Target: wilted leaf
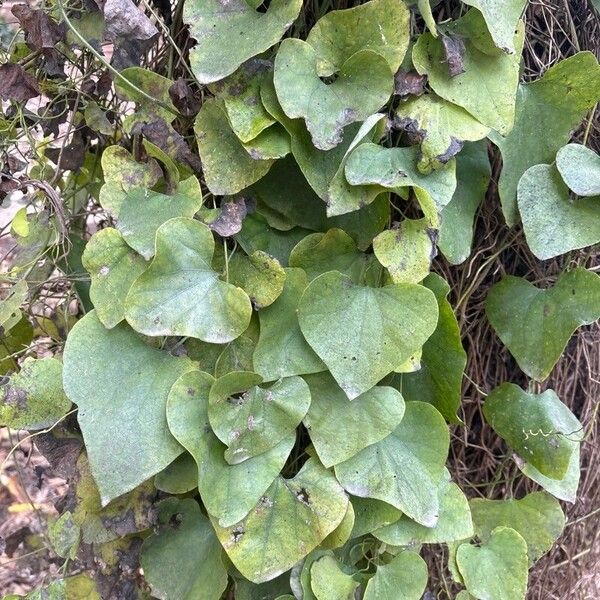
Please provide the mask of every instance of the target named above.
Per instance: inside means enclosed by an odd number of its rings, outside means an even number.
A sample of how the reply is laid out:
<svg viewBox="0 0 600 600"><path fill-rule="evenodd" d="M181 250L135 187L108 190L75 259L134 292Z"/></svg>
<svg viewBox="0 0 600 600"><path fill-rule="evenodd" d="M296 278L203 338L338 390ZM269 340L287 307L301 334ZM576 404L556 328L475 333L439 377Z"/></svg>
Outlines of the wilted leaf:
<svg viewBox="0 0 600 600"><path fill-rule="evenodd" d="M531 394L524 391L517 385L505 382L488 395L483 406L483 413L487 421L494 430L517 454L547 477L561 480L566 474L572 457L583 437L583 426L553 390L547 390L540 394Z"/></svg>
<svg viewBox="0 0 600 600"><path fill-rule="evenodd" d="M227 572L221 559L221 548L208 519L203 515L197 502L190 498L182 499L168 498L159 505L159 527L152 535L144 540L141 556L141 565L144 571L144 577L149 584L153 595L164 600L218 600L226 589L228 581ZM173 569L173 564L177 564L176 577Z"/></svg>
<svg viewBox="0 0 600 600"><path fill-rule="evenodd" d="M420 402L407 402L404 417L395 430L381 441L364 449L348 460L335 466L335 472L339 481L349 493L358 496L379 499L392 505L417 522L428 527L434 527L438 521L439 515L438 489L444 475L444 468L449 446L449 433L443 418L435 408L428 404Z"/></svg>
<svg viewBox="0 0 600 600"><path fill-rule="evenodd" d="M25 4L15 4L11 10L12 14L17 18L22 29L24 30L26 43L34 50L53 49L56 44L63 40L65 33L64 27L56 23L45 10L33 9Z"/></svg>
<svg viewBox="0 0 600 600"><path fill-rule="evenodd" d="M495 331L517 361L521 369L528 375L539 381L546 379L561 355L573 332L582 325L590 324L600 318L600 276L581 267L560 275L553 287L543 290L536 287L522 278L508 276L492 287L486 301L486 314Z"/></svg>
<svg viewBox="0 0 600 600"><path fill-rule="evenodd" d="M25 102L30 99L39 96L41 92L36 79L30 74L25 71L22 66L12 63L5 63L0 66L0 98L4 100L12 100L18 102Z"/></svg>
<svg viewBox="0 0 600 600"><path fill-rule="evenodd" d="M320 373L303 377L309 385L312 400L309 410L303 421L319 458L324 466L329 467L347 460L369 445L379 442L395 430L401 421L404 414L404 401L402 395L391 387L376 386L351 402L329 373Z"/></svg>
<svg viewBox="0 0 600 600"><path fill-rule="evenodd" d="M190 26L190 34L198 42L190 53L190 66L199 82L205 84L220 80L234 72L245 61L265 51L278 42L299 14L302 4L301 0L274 0L265 12L258 12L248 3L243 0L232 0L228 3L221 0L185 0L182 20Z"/></svg>
<svg viewBox="0 0 600 600"><path fill-rule="evenodd" d="M200 108L201 104L194 94L191 88L183 78L179 78L173 83L169 89L169 95L174 105L181 114L187 117L192 117L196 115Z"/></svg>
<svg viewBox="0 0 600 600"><path fill-rule="evenodd" d="M600 156L592 150L580 144L568 144L559 150L556 157L556 164L561 176L571 191L580 196L600 196Z"/></svg>
<svg viewBox="0 0 600 600"><path fill-rule="evenodd" d="M375 574L367 583L363 600L395 600L399 598L406 600L417 600L421 598L427 584L428 573L426 563L416 552L403 551L388 563L378 565Z"/></svg>
<svg viewBox="0 0 600 600"><path fill-rule="evenodd" d="M401 68L395 75L395 89L394 93L402 98L409 96L420 96L425 92L425 88L427 81L427 76L418 74L416 71L407 71Z"/></svg>

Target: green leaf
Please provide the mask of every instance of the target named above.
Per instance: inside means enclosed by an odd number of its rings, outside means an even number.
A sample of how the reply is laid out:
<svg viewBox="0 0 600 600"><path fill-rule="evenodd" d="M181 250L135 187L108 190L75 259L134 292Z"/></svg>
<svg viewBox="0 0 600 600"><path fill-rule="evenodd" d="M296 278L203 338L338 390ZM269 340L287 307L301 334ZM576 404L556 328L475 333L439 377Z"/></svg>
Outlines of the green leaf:
<svg viewBox="0 0 600 600"><path fill-rule="evenodd" d="M427 94L400 103L396 110L394 122L397 127L410 133L421 143L421 151L418 163L418 168L421 173L428 174L450 161L461 149L464 141L477 141L485 138L491 129L482 125L464 109L448 102L434 94Z"/></svg>
<svg viewBox="0 0 600 600"><path fill-rule="evenodd" d="M515 600L524 599L526 594L528 565L527 558L527 546L525 540L513 529L506 527L499 527L492 531L488 540L479 547L466 543L458 547L456 559L459 569L469 593L479 599L500 600Z"/></svg>
<svg viewBox="0 0 600 600"><path fill-rule="evenodd" d="M523 33L524 29L522 23L514 40L516 54L502 54L494 56L482 52L469 38L464 39L465 49L463 60L464 72L451 76L448 70L442 41L427 33L420 36L413 49L413 62L419 74L427 74L429 85L438 95L452 103L462 107L485 126L489 127L504 135L508 134L512 128L515 116L515 100L519 79L520 56L524 37ZM479 19L471 18L472 32L479 34L487 31L483 17L479 13Z"/></svg>
<svg viewBox="0 0 600 600"><path fill-rule="evenodd" d="M57 519L52 519L48 521L48 529L47 534L53 551L59 556L63 558L75 559L79 545L80 539L80 530L78 526L74 521L71 512L67 510L60 515Z"/></svg>
<svg viewBox="0 0 600 600"><path fill-rule="evenodd" d="M133 328L147 335L176 335L196 337L210 343L226 343L238 337L248 326L252 310L250 300L243 290L220 280L211 267L214 248L214 240L211 232L204 224L185 218L176 218L168 221L158 228L156 236L156 255L147 270L136 279L129 292L126 302L126 318Z"/></svg>
<svg viewBox="0 0 600 600"><path fill-rule="evenodd" d="M436 231L428 227L427 219L405 219L394 228L380 233L373 241L373 250L378 260L388 271L394 283L419 283L428 275L432 259L436 254L435 239L437 235Z"/></svg>
<svg viewBox="0 0 600 600"><path fill-rule="evenodd" d="M319 58L318 69L319 77L329 76L338 71L349 57L362 50L372 50L386 59L392 72L397 71L405 55L409 44L410 28L410 13L404 3L393 0L372 0L361 5L345 10L336 10L329 12L319 19L308 35L307 41L315 50Z"/></svg>
<svg viewBox="0 0 600 600"><path fill-rule="evenodd" d="M15 429L41 430L51 426L65 415L71 407L71 402L64 393L62 383L62 374L63 368L61 362L54 358L34 359L28 356L23 363L19 372L12 375L0 388L0 393L2 400L0 407L0 424Z"/></svg>
<svg viewBox="0 0 600 600"><path fill-rule="evenodd" d="M396 429L403 417L405 407L402 395L391 387L374 387L351 402L329 373L320 373L304 377L309 387L313 400L303 422L307 429L318 456L324 466L329 468L350 458L366 447L382 440Z"/></svg>
<svg viewBox="0 0 600 600"><path fill-rule="evenodd" d="M400 597L404 600L417 600L421 598L427 584L428 575L426 563L416 552L403 551L392 559L388 564L380 564L377 568L375 575L368 581L363 600L396 600Z"/></svg>
<svg viewBox="0 0 600 600"><path fill-rule="evenodd" d="M260 97L260 85L263 74L273 65L267 61L256 59L251 59L240 66L238 70L225 80L213 84L209 86L211 92L223 101L231 127L240 141L245 143L255 139L259 134L276 122L263 106Z"/></svg>
<svg viewBox="0 0 600 600"><path fill-rule="evenodd" d="M313 562L310 569L310 582L311 588L317 600L354 600L356 591L360 583L354 580L351 575L344 573L335 558L329 555L324 555Z"/></svg>
<svg viewBox="0 0 600 600"><path fill-rule="evenodd" d="M120 208L117 226L127 244L148 260L155 254L155 238L158 228L169 219L179 217L192 217L200 208L202 204L202 196L198 180L193 176L184 186L171 196L147 190L139 189L131 190L125 197Z"/></svg>
<svg viewBox="0 0 600 600"><path fill-rule="evenodd" d="M450 288L447 282L434 272L424 280L424 285L433 291L438 303L439 317L436 329L429 339L424 344L420 361L421 368L411 373L405 373L399 378L401 382L401 390L407 400L417 400L426 401L434 405L449 422L460 423L457 413L461 404L461 391L463 375L468 357L462 345L460 329L452 307L447 298Z"/></svg>
<svg viewBox="0 0 600 600"><path fill-rule="evenodd" d="M385 502L372 498L363 498L356 496L352 496L351 501L354 508L355 520L351 536L351 538L356 538L372 532L396 522L402 516L402 512L393 506Z"/></svg>
<svg viewBox="0 0 600 600"><path fill-rule="evenodd" d="M345 169L346 178L351 185L378 185L385 189L396 191L406 187L414 187L417 191L422 190L432 197L439 211L450 202L456 189L456 163L453 159L445 166L425 176L418 170L417 165L418 147L398 148L385 148L376 144L364 143L357 147L348 158Z"/></svg>
<svg viewBox="0 0 600 600"><path fill-rule="evenodd" d="M452 265L461 264L470 256L474 232L474 218L480 204L484 200L491 176L491 167L488 156L487 141L467 143L457 157L456 163L457 175L457 186L452 199L443 210L437 245L440 251Z"/></svg>
<svg viewBox="0 0 600 600"><path fill-rule="evenodd" d="M311 402L311 395L307 384L299 377L284 378L264 387L258 386L262 378L254 373L234 372L217 379L211 388L209 396L209 420L214 432L220 440L228 446L224 456L228 463L237 464L267 451L295 433L296 428L305 416Z"/></svg>
<svg viewBox="0 0 600 600"><path fill-rule="evenodd" d="M385 543L395 546L403 546L418 547L425 543L445 543L462 540L472 537L474 533L469 504L464 494L456 483L450 482L449 473L447 478L443 478L438 488L439 508L439 516L437 524L433 527L426 527L403 515L395 522L374 531L373 535Z"/></svg>
<svg viewBox="0 0 600 600"><path fill-rule="evenodd" d="M255 160L246 150L231 128L225 112L220 104L215 100L208 100L203 103L194 125L199 152L203 167L203 172L206 184L213 195L231 195L236 194L258 180L265 175L273 164L273 160ZM242 0L234 1L245 4Z"/></svg>
<svg viewBox="0 0 600 600"><path fill-rule="evenodd" d="M136 161L130 152L121 146L113 145L104 149L101 159L102 169L106 186L113 186L124 192L137 188L151 189L157 183L162 176L162 171L155 159L149 159L147 163L141 163ZM112 207L103 205L108 211ZM112 212L118 214L118 209Z"/></svg>
<svg viewBox="0 0 600 600"><path fill-rule="evenodd" d="M308 278L303 270L288 268L286 272L286 278L283 291L275 303L259 312L260 328L260 334L253 357L254 369L262 376L265 381L272 381L279 378L323 371L326 367L305 340L301 332L298 320L297 309L300 297L308 285Z"/></svg>
<svg viewBox="0 0 600 600"><path fill-rule="evenodd" d="M541 260L546 260L573 250L589 246L600 242L600 197L570 199L569 188L563 181L556 166L540 164L529 168L521 178L518 188L518 205L528 246L534 255Z"/></svg>
<svg viewBox="0 0 600 600"><path fill-rule="evenodd" d="M289 436L269 451L236 465L230 465L225 461L224 454L226 446L220 442L211 429L208 416L208 395L215 378L205 373L194 370L181 377L173 386L169 394L167 405L167 419L170 430L176 438L194 458L198 467L198 488L204 504L209 514L219 521L221 527L228 527L243 519L256 504L278 475L283 467L296 440L295 434Z"/></svg>
<svg viewBox="0 0 600 600"><path fill-rule="evenodd" d="M192 368L193 362L183 358L177 358L148 346L127 325L121 324L110 330L105 329L93 310L75 324L68 337L64 352L63 382L66 395L79 407L78 420L82 431L94 478L100 491L103 505L134 488L170 464L183 450L168 430L165 415L167 395L171 386L180 375Z"/></svg>
<svg viewBox="0 0 600 600"><path fill-rule="evenodd" d="M337 271L351 278L354 283L367 283L371 285L378 285L381 277L381 267L372 255L368 255L359 251L354 241L347 233L340 229L331 229L325 233L317 233L308 235L295 246L290 255L289 261L290 267L302 268L311 280L328 271Z"/></svg>
<svg viewBox="0 0 600 600"><path fill-rule="evenodd" d="M491 288L486 299L486 314L495 331L526 374L539 381L546 379L563 352L571 336L580 326L593 323L600 317L600 278L596 273L580 268L560 274L554 286L544 290L536 287L521 277L507 276Z"/></svg>
<svg viewBox="0 0 600 600"><path fill-rule="evenodd" d="M444 475L444 467L449 445L449 433L443 418L433 406L420 402L408 402L403 420L393 432L381 441L364 449L353 457L335 467L336 476L347 491L356 496L374 498L388 502L422 525L433 528L438 520L439 511L438 488Z"/></svg>
<svg viewBox="0 0 600 600"><path fill-rule="evenodd" d="M330 549L335 549L342 548L350 538L354 525L355 517L352 503L349 502L348 504L346 513L343 520L334 531L330 533L320 545L321 548Z"/></svg>
<svg viewBox="0 0 600 600"><path fill-rule="evenodd" d="M155 476L154 484L157 489L170 494L183 494L193 490L198 486L198 474L197 465L194 459L189 453L185 452L178 457L169 465Z"/></svg>
<svg viewBox="0 0 600 600"><path fill-rule="evenodd" d="M305 291L299 303L298 312L301 331L310 345L329 368L333 376L349 398L353 399L368 390L421 347L436 327L438 312L433 294L424 287L408 284L396 284L377 289L354 284L350 278L336 271L332 271L316 278Z"/></svg>
<svg viewBox="0 0 600 600"><path fill-rule="evenodd" d="M223 347L221 345L222 351L217 358L213 369L215 377L220 377L232 371L253 371L253 354L257 344L259 335L259 325L258 314L253 312L250 324L246 330L237 338Z"/></svg>
<svg viewBox="0 0 600 600"><path fill-rule="evenodd" d="M530 567L552 547L563 531L565 523L565 517L558 501L545 492L533 492L519 500L512 499L504 500L490 500L478 498L469 501L476 534L483 543L489 540L492 531L498 527L510 527L519 533L526 542Z"/></svg>
<svg viewBox="0 0 600 600"><path fill-rule="evenodd" d="M309 459L293 479L277 478L251 513L242 521L231 527L223 528L213 522L218 537L233 563L246 578L256 583L270 580L289 569L323 541L342 522L347 510L348 498L334 476L314 459Z"/></svg>
<svg viewBox="0 0 600 600"><path fill-rule="evenodd" d="M135 279L145 270L146 266L144 259L133 251L124 240L120 232L113 228L108 228L95 233L86 245L82 258L83 267L91 274L90 298L96 310L97 317L105 327L112 328L123 320L125 316L125 299Z"/></svg>
<svg viewBox="0 0 600 600"><path fill-rule="evenodd" d="M519 21L527 4L527 0L510 0L499 5L495 0L465 0L465 4L472 6L480 11L485 21L490 34L496 46L507 53L514 53L517 49L515 48L514 39L515 31L518 27Z"/></svg>
<svg viewBox="0 0 600 600"><path fill-rule="evenodd" d="M436 38L438 37L437 25L434 17L432 11L431 0L417 0L417 5L419 12L431 34Z"/></svg>
<svg viewBox="0 0 600 600"><path fill-rule="evenodd" d="M547 390L540 394L529 394L515 384L505 383L498 387L487 396L483 408L483 413L487 421L497 434L520 456L547 477L560 479L565 476L572 456L583 437L583 426L568 408L559 398L553 390Z"/></svg>
<svg viewBox="0 0 600 600"><path fill-rule="evenodd" d="M549 68L539 80L519 86L517 96L515 122L512 131L504 138L497 135L491 136L492 141L501 149L503 164L498 186L502 207L507 223L512 226L518 221L517 204L517 187L521 177L529 167L542 163L551 163L555 158L556 152L569 141L572 130L576 128L590 108L597 102L600 85L600 67L596 58L591 52L580 52Z"/></svg>
<svg viewBox="0 0 600 600"><path fill-rule="evenodd" d="M273 124L262 132L255 138L247 143L242 144L247 153L255 160L265 160L282 158L290 154L291 150L291 142L290 137L285 128L278 123Z"/></svg>
<svg viewBox="0 0 600 600"><path fill-rule="evenodd" d="M281 295L285 282L285 271L277 259L262 251L255 251L249 256L238 253L231 257L229 264L229 281L244 290L250 298L253 306L257 310L269 306Z"/></svg>
<svg viewBox="0 0 600 600"><path fill-rule="evenodd" d="M365 119L386 103L393 90L393 74L385 58L371 50L361 50L346 59L333 82L328 84L320 80L318 69L319 55L310 44L301 40L288 38L281 43L275 60L274 83L278 99L285 114L291 119L304 118L315 148L328 151L341 143L345 126Z"/></svg>
<svg viewBox="0 0 600 600"><path fill-rule="evenodd" d="M278 42L299 14L302 4L301 0L274 0L265 12L258 12L243 0L233 0L226 5L218 0L185 0L183 12L183 22L189 25L191 37L197 41L197 45L190 51L190 64L194 74L200 83L205 84L220 80L234 72L245 61L265 51Z"/></svg>
<svg viewBox="0 0 600 600"><path fill-rule="evenodd" d="M556 157L556 164L561 176L571 191L580 196L600 196L600 156L592 150L580 144L568 144L559 150Z"/></svg>
<svg viewBox="0 0 600 600"><path fill-rule="evenodd" d="M289 572L270 581L260 584L255 584L241 577L235 579L235 600L294 600L294 596L285 594L290 591L290 577Z"/></svg>
<svg viewBox="0 0 600 600"><path fill-rule="evenodd" d="M201 513L199 505L192 499L184 499L168 498L159 505L158 513L159 525L157 531L143 541L140 559L146 581L149 583L153 596L165 600L218 600L226 589L228 581L227 572L221 559L221 547L215 536L209 520Z"/></svg>

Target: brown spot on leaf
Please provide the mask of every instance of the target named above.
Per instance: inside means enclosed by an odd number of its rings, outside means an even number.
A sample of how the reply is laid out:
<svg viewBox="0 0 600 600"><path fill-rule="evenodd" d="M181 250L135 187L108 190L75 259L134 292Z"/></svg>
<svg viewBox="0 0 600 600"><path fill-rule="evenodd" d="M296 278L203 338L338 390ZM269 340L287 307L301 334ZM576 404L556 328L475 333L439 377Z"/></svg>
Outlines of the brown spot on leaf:
<svg viewBox="0 0 600 600"><path fill-rule="evenodd" d="M458 139L454 137L451 137L451 141L448 147L445 152L435 157L441 164L445 164L451 160L455 156L460 152L464 145L464 141Z"/></svg>
<svg viewBox="0 0 600 600"><path fill-rule="evenodd" d="M244 527L240 525L240 526L235 527L232 531L232 539L233 543L235 543L239 542L242 537L245 533L245 531Z"/></svg>
<svg viewBox="0 0 600 600"><path fill-rule="evenodd" d="M463 39L460 37L448 36L441 36L441 39L444 50L445 60L448 66L448 70L450 77L454 77L464 72L464 63L465 45Z"/></svg>

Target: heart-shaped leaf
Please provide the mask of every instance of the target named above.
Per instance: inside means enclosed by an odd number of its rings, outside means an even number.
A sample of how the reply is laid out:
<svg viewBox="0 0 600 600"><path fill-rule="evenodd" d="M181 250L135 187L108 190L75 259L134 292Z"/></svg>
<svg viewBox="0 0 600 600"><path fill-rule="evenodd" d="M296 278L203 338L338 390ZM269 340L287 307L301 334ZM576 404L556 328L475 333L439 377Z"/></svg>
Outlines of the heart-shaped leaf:
<svg viewBox="0 0 600 600"><path fill-rule="evenodd" d="M580 326L593 323L600 317L600 276L580 267L559 276L554 286L545 290L539 289L522 278L508 276L492 287L486 301L486 314L495 331L517 361L521 369L528 375L539 381L546 379L561 355L573 332Z"/></svg>
<svg viewBox="0 0 600 600"><path fill-rule="evenodd" d="M198 81L205 84L220 80L234 72L245 61L265 51L278 42L297 17L302 6L301 0L276 0L270 4L266 12L258 12L248 3L243 0L231 0L225 5L219 0L185 0L182 20L189 25L191 36L197 41L197 45L190 51L190 65Z"/></svg>
<svg viewBox="0 0 600 600"><path fill-rule="evenodd" d="M323 541L342 522L347 510L348 498L334 476L314 459L309 459L293 479L278 478L266 492L252 512L242 521L231 527L223 528L213 522L218 537L236 568L249 580L258 583L272 579L289 569Z"/></svg>
<svg viewBox="0 0 600 600"><path fill-rule="evenodd" d="M444 100L435 94L427 94L401 103L397 108L394 121L395 127L408 132L413 139L421 143L421 152L418 163L418 168L422 173L427 174L447 163L461 150L465 141L477 141L486 137L491 129L482 125L464 109Z"/></svg>
<svg viewBox="0 0 600 600"><path fill-rule="evenodd" d="M82 431L93 475L100 491L103 504L131 490L166 467L182 452L182 448L169 432L166 421L165 410L168 392L173 384L183 373L192 369L194 363L184 358L177 358L149 346L130 328L122 323L110 330L105 329L93 310L75 324L69 335L64 351L63 383L66 394L79 407L78 421Z"/></svg>
<svg viewBox="0 0 600 600"><path fill-rule="evenodd" d="M438 489L444 475L444 467L449 445L449 433L443 418L435 408L428 404L420 402L408 402L403 420L393 432L381 441L364 449L349 460L335 466L336 476L347 491L357 496L374 498L388 502L422 525L433 528L438 521L439 513Z"/></svg>
<svg viewBox="0 0 600 600"><path fill-rule="evenodd" d="M351 500L354 510L355 520L351 536L351 538L357 538L392 524L397 521L402 516L402 512L395 507L383 501L372 498L362 498L354 495Z"/></svg>
<svg viewBox="0 0 600 600"><path fill-rule="evenodd" d="M401 394L391 387L374 387L351 402L329 373L320 373L303 377L309 385L312 400L309 410L303 421L307 429L318 456L324 466L329 467L347 460L366 447L380 441L395 430L404 415L404 401Z"/></svg>
<svg viewBox="0 0 600 600"><path fill-rule="evenodd" d="M403 515L394 523L374 531L373 535L385 543L396 546L406 546L417 547L421 544L428 543L445 543L462 540L472 537L474 531L469 504L464 494L458 486L449 480L449 476L442 479L438 489L439 507L439 516L437 524L433 527L426 527Z"/></svg>
<svg viewBox="0 0 600 600"><path fill-rule="evenodd" d="M514 40L516 53L492 56L483 52L468 38L464 40L465 50L463 57L463 72L454 75L450 74L446 63L443 42L428 33L421 35L413 48L413 60L415 67L420 74L427 74L429 84L438 95L452 103L462 107L480 122L504 135L510 132L515 118L515 101L519 78L520 57L524 36L522 23ZM485 21L478 12L479 17L475 26L473 16L470 23L472 35L488 35Z"/></svg>
<svg viewBox="0 0 600 600"><path fill-rule="evenodd" d="M237 465L230 465L225 461L224 454L226 446L220 442L211 429L208 416L208 398L210 389L215 380L211 375L198 371L191 371L177 380L169 393L167 405L167 418L169 428L178 441L186 448L196 461L198 488L207 511L224 527L229 527L244 518L256 504L281 471L296 439L295 434L290 435L271 450Z"/></svg>
<svg viewBox="0 0 600 600"><path fill-rule="evenodd" d="M169 220L156 231L156 255L147 270L136 279L129 292L126 302L126 318L135 329L147 335L178 335L196 337L204 341L215 343L226 343L238 337L248 326L252 310L250 300L243 290L220 280L211 267L214 248L214 239L208 227L192 219L179 218Z"/></svg>
<svg viewBox="0 0 600 600"><path fill-rule="evenodd" d="M436 255L435 240L437 235L435 230L428 227L427 219L405 219L394 229L384 231L373 240L373 250L378 260L388 271L394 283L419 283L428 275L432 259Z"/></svg>
<svg viewBox="0 0 600 600"><path fill-rule="evenodd" d="M310 44L301 40L289 38L282 42L275 60L274 83L278 99L285 114L291 119L303 118L316 148L322 150L332 149L342 141L344 126L363 120L385 104L393 91L393 74L385 58L371 50L362 50L349 57L340 68L335 81L327 84L320 79L318 70L319 56Z"/></svg>
<svg viewBox="0 0 600 600"><path fill-rule="evenodd" d="M568 190L555 165L540 165L529 168L522 177L518 189L518 204L528 245L533 253L542 261L573 250L600 243L600 197L571 199Z"/></svg>
<svg viewBox="0 0 600 600"><path fill-rule="evenodd" d="M122 146L113 145L107 147L102 153L101 160L102 172L104 177L105 185L113 185L122 191L127 192L138 187L149 189L155 186L162 176L162 172L157 162L153 159L149 159L147 163L137 162L130 152ZM108 207L103 205L103 207L108 209Z"/></svg>
<svg viewBox="0 0 600 600"><path fill-rule="evenodd" d="M583 145L577 144L568 144L559 150L556 157L556 164L561 176L571 191L580 196L600 196L600 157L597 153Z"/></svg>
<svg viewBox="0 0 600 600"><path fill-rule="evenodd" d="M146 264L142 257L137 254L127 245L119 231L113 228L107 228L94 234L87 244L82 257L82 263L84 267L90 274L91 281L90 298L94 305L97 316L106 328L112 328L124 319L125 299L133 282L146 269Z"/></svg>
<svg viewBox="0 0 600 600"><path fill-rule="evenodd" d="M146 581L148 582L154 596L167 600L218 600L226 589L228 581L227 572L221 559L221 549L210 522L202 513L197 502L190 498L182 499L168 498L159 505L158 512L159 525L157 530L143 542L140 559ZM173 564L177 564L177 577L173 576Z"/></svg>
<svg viewBox="0 0 600 600"><path fill-rule="evenodd" d="M11 375L9 379L0 385L0 423L4 427L9 427L16 430L20 429L39 430L52 426L68 412L71 407L71 402L63 390L62 379L62 364L58 359L52 358L34 359L27 356L18 372Z"/></svg>
<svg viewBox="0 0 600 600"><path fill-rule="evenodd" d="M260 334L253 357L254 368L262 377L266 381L272 381L279 378L318 372L327 369L323 363L308 344L302 335L298 321L297 310L299 299L309 283L307 276L301 269L287 268L283 292L275 303L259 312L260 326Z"/></svg>
<svg viewBox="0 0 600 600"><path fill-rule="evenodd" d="M209 393L209 419L214 432L220 440L228 446L224 458L231 464L237 464L269 450L294 433L297 426L305 416L311 402L311 395L307 385L299 376L280 379L274 383L263 387L259 385L261 378L253 373L238 373L234 372L223 376L214 383Z"/></svg>
<svg viewBox="0 0 600 600"><path fill-rule="evenodd" d="M312 591L317 600L354 600L356 591L360 583L350 575L344 573L336 559L332 556L328 555L324 555L313 562L310 569L310 583Z"/></svg>
<svg viewBox="0 0 600 600"><path fill-rule="evenodd" d="M420 348L434 330L437 322L438 310L433 293L422 286L407 284L389 285L379 289L355 285L350 278L333 270L318 277L308 286L299 303L298 314L301 331L310 345L329 368L333 376L349 398L353 399L368 390ZM349 329L348 323L354 324Z"/></svg>
<svg viewBox="0 0 600 600"><path fill-rule="evenodd" d="M331 11L319 19L308 35L307 41L315 50L319 58L318 71L321 77L330 76L341 68L346 59L361 50L372 50L386 59L392 72L397 71L409 45L410 27L410 14L405 4L397 0L372 0L353 8Z"/></svg>
<svg viewBox="0 0 600 600"><path fill-rule="evenodd" d="M198 180L193 176L186 185L171 196L139 188L130 191L124 198L120 208L117 226L127 244L139 253L146 259L151 259L155 251L155 236L159 227L169 219L179 217L192 217L200 208L202 204L202 196Z"/></svg>
<svg viewBox="0 0 600 600"><path fill-rule="evenodd" d="M529 394L514 384L504 383L491 392L486 398L483 409L484 416L496 433L505 440L514 451L544 475L551 478L560 479L566 474L572 456L583 437L583 427L567 406L563 404L553 390L547 390L540 394Z"/></svg>
<svg viewBox="0 0 600 600"><path fill-rule="evenodd" d="M214 195L233 195L254 183L266 174L273 163L273 160L255 160L246 150L231 128L225 112L221 105L215 100L208 100L203 103L194 125L206 185ZM236 1L245 4L243 0Z"/></svg>
<svg viewBox="0 0 600 600"><path fill-rule="evenodd" d="M475 529L475 533L483 543L487 541L495 528L501 526L510 527L519 533L527 543L529 562L530 567L543 555L548 552L563 531L565 523L565 517L558 501L545 492L534 492L519 500L512 499L504 500L491 500L479 498L472 499L469 503Z"/></svg>
<svg viewBox="0 0 600 600"><path fill-rule="evenodd" d="M503 166L499 181L499 193L504 214L508 224L512 226L518 221L517 202L517 187L522 175L532 166L553 161L557 151L569 141L572 130L576 128L590 108L597 102L600 83L600 66L595 56L590 52L580 52L550 67L539 80L519 86L517 97L514 127L504 138L498 135L489 136L502 152Z"/></svg>
<svg viewBox="0 0 600 600"><path fill-rule="evenodd" d="M493 600L524 600L526 591L528 566L527 557L527 546L525 540L513 529L506 527L499 527L492 531L487 542L478 547L466 543L459 546L457 551L456 560L461 574L468 591L477 598Z"/></svg>
<svg viewBox="0 0 600 600"><path fill-rule="evenodd" d="M465 0L465 3L479 10L484 18L490 34L496 46L505 52L512 53L516 51L514 40L515 31L525 7L527 4L527 0L510 0L499 5L495 0Z"/></svg>
<svg viewBox="0 0 600 600"><path fill-rule="evenodd" d="M363 600L395 600L399 598L406 600L417 600L421 598L427 584L428 574L426 562L415 552L402 551L388 563L378 565L375 574L367 583Z"/></svg>

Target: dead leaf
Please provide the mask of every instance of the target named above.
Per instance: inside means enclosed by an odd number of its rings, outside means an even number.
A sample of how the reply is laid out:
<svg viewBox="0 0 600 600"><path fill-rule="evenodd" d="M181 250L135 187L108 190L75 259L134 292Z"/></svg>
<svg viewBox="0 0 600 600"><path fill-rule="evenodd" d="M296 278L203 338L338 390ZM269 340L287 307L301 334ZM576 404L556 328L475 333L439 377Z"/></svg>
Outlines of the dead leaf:
<svg viewBox="0 0 600 600"><path fill-rule="evenodd" d="M239 198L232 201L224 202L219 209L210 212L210 217L205 217L204 221L209 228L222 237L230 237L239 233L242 227L243 220L248 213L248 209L245 198Z"/></svg>
<svg viewBox="0 0 600 600"><path fill-rule="evenodd" d="M0 66L0 98L7 100L13 100L19 102L25 102L30 99L39 96L41 92L35 78L24 70L22 66L12 63L7 63Z"/></svg>
<svg viewBox="0 0 600 600"><path fill-rule="evenodd" d="M43 10L35 10L24 4L18 4L12 7L12 13L17 19L25 34L25 42L32 48L36 50L49 49L53 49L55 45L64 39L65 35L65 30L64 26L57 23Z"/></svg>
<svg viewBox="0 0 600 600"><path fill-rule="evenodd" d="M179 78L173 83L169 89L169 95L174 105L181 114L187 117L193 117L199 112L201 104L199 100L195 97L191 88L183 78Z"/></svg>
<svg viewBox="0 0 600 600"><path fill-rule="evenodd" d="M395 76L395 94L401 97L412 96L420 96L424 93L427 80L427 75L419 75L415 70L407 71L400 69Z"/></svg>
<svg viewBox="0 0 600 600"><path fill-rule="evenodd" d="M441 36L441 40L444 48L445 59L448 65L448 72L451 77L457 76L465 71L464 66L464 61L465 45L463 39L460 37L446 36Z"/></svg>
<svg viewBox="0 0 600 600"><path fill-rule="evenodd" d="M45 153L48 158L57 165L60 170L65 171L67 170L72 171L78 170L83 164L85 159L85 144L80 133L75 133L70 143L63 148L48 148Z"/></svg>

